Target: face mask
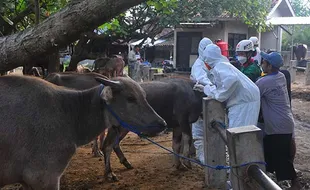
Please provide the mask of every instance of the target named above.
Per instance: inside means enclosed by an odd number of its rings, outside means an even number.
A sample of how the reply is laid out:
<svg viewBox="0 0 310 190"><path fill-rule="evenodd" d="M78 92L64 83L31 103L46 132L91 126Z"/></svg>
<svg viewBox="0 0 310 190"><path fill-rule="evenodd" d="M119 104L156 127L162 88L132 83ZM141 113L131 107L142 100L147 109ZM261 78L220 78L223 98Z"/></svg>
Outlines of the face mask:
<svg viewBox="0 0 310 190"><path fill-rule="evenodd" d="M243 65L245 62L246 64L247 58L243 56L237 56L238 61Z"/></svg>

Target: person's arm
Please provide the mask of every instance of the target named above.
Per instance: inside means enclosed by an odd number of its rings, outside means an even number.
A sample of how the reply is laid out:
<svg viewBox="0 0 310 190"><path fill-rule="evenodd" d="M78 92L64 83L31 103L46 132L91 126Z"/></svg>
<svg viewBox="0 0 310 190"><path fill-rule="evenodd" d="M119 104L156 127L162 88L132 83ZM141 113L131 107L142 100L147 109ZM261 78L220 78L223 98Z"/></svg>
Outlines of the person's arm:
<svg viewBox="0 0 310 190"><path fill-rule="evenodd" d="M190 78L195 82L199 82L199 83L204 85L211 84L212 84L207 75L207 71L205 71L203 65L196 65L194 64L193 68L192 66L191 74Z"/></svg>
<svg viewBox="0 0 310 190"><path fill-rule="evenodd" d="M261 98L264 96L267 90L266 85L265 87L266 82L265 78L261 77L263 78L261 78L258 80L257 80L255 84L258 86L260 93Z"/></svg>
<svg viewBox="0 0 310 190"><path fill-rule="evenodd" d="M263 78L260 78L260 80L259 78L255 84L258 86L260 93L261 98L263 97L266 91L264 86L264 82L265 83ZM264 120L262 111L262 107L260 107L260 110L258 120L259 123L264 123Z"/></svg>
<svg viewBox="0 0 310 190"><path fill-rule="evenodd" d="M128 55L128 58L130 62L134 62L137 61L135 54L133 51L130 51Z"/></svg>
<svg viewBox="0 0 310 190"><path fill-rule="evenodd" d="M222 102L226 101L232 94L236 89L238 85L239 81L238 76L237 76L233 73L226 70L219 70L217 74L218 77L216 77L215 81L222 81L218 84L214 84L217 86L215 87L207 85L205 86L204 91L206 95L219 101Z"/></svg>

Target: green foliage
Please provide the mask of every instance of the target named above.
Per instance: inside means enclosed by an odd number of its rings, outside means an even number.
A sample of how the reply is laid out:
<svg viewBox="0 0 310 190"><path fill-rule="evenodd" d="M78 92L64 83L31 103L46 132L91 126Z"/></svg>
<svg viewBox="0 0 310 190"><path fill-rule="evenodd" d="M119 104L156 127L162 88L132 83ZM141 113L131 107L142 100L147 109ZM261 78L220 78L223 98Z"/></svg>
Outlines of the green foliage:
<svg viewBox="0 0 310 190"><path fill-rule="evenodd" d="M160 32L162 28L172 27L177 24L188 21L193 22L205 21L212 18L222 15L223 13L243 19L245 23L259 30L264 30L265 26L265 19L270 6L270 1L262 0L146 0L146 2L134 7L123 13L117 16L107 23L103 23L96 31L101 35L116 39L120 38L129 40L132 38L153 37ZM4 5L2 9L0 9L0 13L5 23L13 22L14 31L19 31L32 26L35 24L35 15L32 8L30 13L16 20L16 18L32 6L34 0L1 0L0 5ZM51 14L55 13L68 4L68 0L40 0L41 20L45 19ZM4 32L2 27L0 31Z"/></svg>
<svg viewBox="0 0 310 190"><path fill-rule="evenodd" d="M110 22L102 25L98 30L105 35L117 38L124 38L128 40L135 37L140 39L144 37L153 37L157 30L160 32L160 28L172 27L182 22L203 22L223 14L223 13L229 16L238 17L242 19L245 23L263 32L266 28L265 21L271 2L264 0L148 0L147 2L130 9L125 13L115 18Z"/></svg>
<svg viewBox="0 0 310 190"><path fill-rule="evenodd" d="M0 5L0 15L6 23L2 23L3 24L8 24L12 27L8 29L0 28L1 33L14 32L21 31L29 27L30 27L34 26L35 22L34 4L34 0L1 0ZM45 19L52 14L57 12L67 4L69 0L40 0L40 6L41 20ZM0 20L0 24L1 26L1 21Z"/></svg>
<svg viewBox="0 0 310 190"><path fill-rule="evenodd" d="M292 26L288 27L289 31L293 31L293 38L294 44L291 44L291 36L285 32L283 34L282 46L282 50L290 50L291 46L295 44L307 44L309 48L310 46L310 26L304 25L298 25L294 27ZM297 16L305 17L309 17L310 15L310 2L308 1L298 0L294 0L291 2L292 8L293 8L296 15Z"/></svg>

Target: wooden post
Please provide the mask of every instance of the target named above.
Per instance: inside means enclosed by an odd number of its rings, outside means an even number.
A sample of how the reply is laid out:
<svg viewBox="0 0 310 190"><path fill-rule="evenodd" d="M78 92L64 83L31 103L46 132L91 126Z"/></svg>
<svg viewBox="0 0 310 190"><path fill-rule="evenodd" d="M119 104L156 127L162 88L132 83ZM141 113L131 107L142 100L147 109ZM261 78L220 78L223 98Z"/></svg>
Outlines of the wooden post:
<svg viewBox="0 0 310 190"><path fill-rule="evenodd" d="M227 130L227 134L228 146L230 162L231 167L238 166L245 163L253 162L264 161L262 138L263 137L261 129L260 129L253 125L250 126L231 128ZM230 172L230 177L233 189L241 190L254 189L252 188L258 185L253 185L254 181L248 181L246 177L246 171L247 167L241 167L237 168L232 168ZM264 165L257 165L264 171L265 171Z"/></svg>
<svg viewBox="0 0 310 190"><path fill-rule="evenodd" d="M226 153L225 144L220 134L216 129L211 126L211 122L214 120L219 121L225 123L225 113L223 104L213 99L207 98L203 98L203 109L204 131L204 148L205 164L213 166L222 165L226 165ZM210 188L222 189L226 189L227 175L227 170L218 170L212 169L205 167L205 184ZM221 129L224 130L226 129Z"/></svg>
<svg viewBox="0 0 310 190"><path fill-rule="evenodd" d="M297 68L296 69L297 65L297 60L291 60L290 63L290 67L289 71L291 76L291 82L294 82L295 81Z"/></svg>
<svg viewBox="0 0 310 190"><path fill-rule="evenodd" d="M141 74L142 72L142 78L143 82L145 82L150 80L150 67L148 66L142 66L141 72L142 70Z"/></svg>
<svg viewBox="0 0 310 190"><path fill-rule="evenodd" d="M159 72L158 71L158 70L154 68L151 68L149 71L149 80L152 81L154 80L154 74Z"/></svg>
<svg viewBox="0 0 310 190"><path fill-rule="evenodd" d="M308 61L307 63L305 73L305 85L310 85L310 64Z"/></svg>

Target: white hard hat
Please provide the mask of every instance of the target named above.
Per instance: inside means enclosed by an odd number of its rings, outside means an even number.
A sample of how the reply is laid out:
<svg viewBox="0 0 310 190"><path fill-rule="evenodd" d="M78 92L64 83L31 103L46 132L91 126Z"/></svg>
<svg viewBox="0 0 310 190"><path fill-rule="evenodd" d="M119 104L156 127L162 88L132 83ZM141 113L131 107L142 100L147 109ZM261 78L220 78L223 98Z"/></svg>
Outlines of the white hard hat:
<svg viewBox="0 0 310 190"><path fill-rule="evenodd" d="M239 42L236 47L236 52L243 52L254 51L253 42L249 40L243 40Z"/></svg>
<svg viewBox="0 0 310 190"><path fill-rule="evenodd" d="M259 41L257 37L255 36L253 36L248 39L251 40L253 43L253 45L258 45L259 43Z"/></svg>

